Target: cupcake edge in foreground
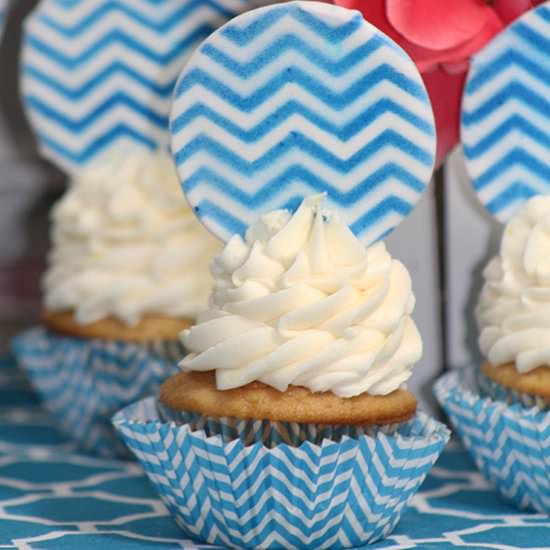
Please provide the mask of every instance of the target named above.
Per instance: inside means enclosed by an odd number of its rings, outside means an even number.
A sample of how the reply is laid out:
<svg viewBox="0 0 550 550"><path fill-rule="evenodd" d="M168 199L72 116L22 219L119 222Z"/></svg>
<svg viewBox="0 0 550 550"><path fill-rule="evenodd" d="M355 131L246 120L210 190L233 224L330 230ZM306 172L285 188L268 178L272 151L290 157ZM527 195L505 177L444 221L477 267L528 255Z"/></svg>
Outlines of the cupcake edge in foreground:
<svg viewBox="0 0 550 550"><path fill-rule="evenodd" d="M476 310L476 314L480 331L479 344L486 361L481 366L482 386L485 392L498 399L503 398L511 403L518 401L528 406L536 405L546 409L550 403L550 197L541 195L531 198L505 226L499 252L489 263L484 271L484 283Z"/></svg>
<svg viewBox="0 0 550 550"><path fill-rule="evenodd" d="M411 315L415 302L409 274L401 263L391 258L382 241L365 248L336 214L323 206L323 194L306 198L294 215L282 209L265 215L249 229L245 237L234 236L212 263L211 268L215 283L208 310L199 315L196 325L183 332L182 341L189 353L180 363L183 372L166 381L161 390L161 402L169 408L216 418L226 416L242 419L313 424L385 425L403 422L414 417L417 401L403 386L422 353L422 341Z"/></svg>

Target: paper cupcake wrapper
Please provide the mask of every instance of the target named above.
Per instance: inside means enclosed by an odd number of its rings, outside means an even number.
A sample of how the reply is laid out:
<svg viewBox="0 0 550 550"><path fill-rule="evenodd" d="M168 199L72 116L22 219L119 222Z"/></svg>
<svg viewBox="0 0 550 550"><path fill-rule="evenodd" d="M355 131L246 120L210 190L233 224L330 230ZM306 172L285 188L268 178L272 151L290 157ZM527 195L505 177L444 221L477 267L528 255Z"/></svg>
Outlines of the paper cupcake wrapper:
<svg viewBox="0 0 550 550"><path fill-rule="evenodd" d="M487 479L494 484L502 496L520 508L528 508L543 513L550 513L550 412L542 411L537 407L527 408L519 403L511 404L480 395L480 389L477 374L478 368L467 368L447 373L436 382L434 392L436 396L475 462L478 468Z"/></svg>
<svg viewBox="0 0 550 550"><path fill-rule="evenodd" d="M142 397L158 393L162 382L177 371L177 363L172 359L179 344L164 345L154 344L143 346L133 343L74 338L55 334L42 327L36 327L23 332L12 341L12 347L15 357L41 398L45 407L54 415L60 427L83 451L106 457L131 457L127 449L112 426L110 417L123 407ZM181 346L178 358L184 356Z"/></svg>
<svg viewBox="0 0 550 550"><path fill-rule="evenodd" d="M193 431L190 426L165 421L160 417L157 398L147 398L120 411L113 419L114 424L140 462L168 508L187 536L213 544L242 548L348 548L372 543L389 535L399 520L402 512L437 459L449 438L449 431L445 426L421 413L391 436L380 432L376 436L342 437L340 442L325 440L319 445L307 442L298 447L281 444L270 450L261 443L246 445L238 438L226 443L221 435L208 437L203 430Z"/></svg>
<svg viewBox="0 0 550 550"><path fill-rule="evenodd" d="M503 401L509 404L520 404L527 408L537 407L542 411L546 411L550 410L550 400L542 397L518 392L512 389L507 388L495 382L486 376L480 371L478 374L478 381L480 392L482 396L491 398L498 401Z"/></svg>
<svg viewBox="0 0 550 550"><path fill-rule="evenodd" d="M195 412L175 410L158 402L158 410L160 419L169 422L173 422L177 425L188 425L192 431L202 430L209 437L220 435L224 442L228 443L239 438L244 445L249 445L259 442L269 448L273 448L280 444L285 444L296 447L307 441L319 445L326 439L338 442L345 436L357 438L363 435L369 435L373 437L382 432L389 434L395 432L401 425L405 431L408 424L389 424L381 426L348 426L278 422L267 420L250 420L231 417L209 417Z"/></svg>

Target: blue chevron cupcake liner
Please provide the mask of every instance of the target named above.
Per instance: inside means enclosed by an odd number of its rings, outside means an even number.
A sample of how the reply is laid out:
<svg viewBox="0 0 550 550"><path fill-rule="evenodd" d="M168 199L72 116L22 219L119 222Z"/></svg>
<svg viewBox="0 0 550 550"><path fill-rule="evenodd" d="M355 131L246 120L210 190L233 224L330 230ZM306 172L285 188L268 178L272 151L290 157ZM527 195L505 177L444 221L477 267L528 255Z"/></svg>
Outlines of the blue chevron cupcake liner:
<svg viewBox="0 0 550 550"><path fill-rule="evenodd" d="M12 349L17 360L42 400L45 407L54 415L60 427L83 451L108 458L118 457L127 458L131 456L110 422L112 415L120 409L138 399L158 392L162 382L177 371L177 364L173 357L182 358L183 348L176 342L165 345L154 343L144 346L132 343L73 338L53 333L42 327L36 327L19 334L12 342Z"/></svg>
<svg viewBox="0 0 550 550"><path fill-rule="evenodd" d="M481 395L492 398L494 400L503 401L509 404L520 404L527 408L537 407L542 411L550 411L550 400L544 398L539 396L521 393L509 388L507 388L491 380L480 371L478 374L478 382Z"/></svg>
<svg viewBox="0 0 550 550"><path fill-rule="evenodd" d="M326 439L319 445L307 441L298 447L280 444L271 449L259 442L247 446L239 437L227 442L221 435L209 437L204 430L194 430L187 424L164 421L159 412L158 399L151 397L129 406L114 416L113 423L139 461L170 511L187 536L213 544L238 548L293 549L351 548L371 543L384 538L391 533L408 503L437 459L449 438L449 431L444 425L421 413L393 434L362 435L355 438L344 435L339 442Z"/></svg>
<svg viewBox="0 0 550 550"><path fill-rule="evenodd" d="M244 445L249 445L259 442L269 448L273 448L280 444L285 444L297 447L306 441L319 445L326 439L338 442L344 437L359 437L363 435L368 435L374 437L381 432L389 434L395 432L401 424L389 424L381 426L358 426L311 424L242 419L231 417L209 417L196 412L175 410L159 402L158 407L159 416L163 421L173 422L177 425L188 425L192 431L204 430L206 437L221 436L224 442L228 443L239 438Z"/></svg>
<svg viewBox="0 0 550 550"><path fill-rule="evenodd" d="M550 514L550 412L542 411L537 407L528 408L519 403L509 404L503 400L496 400L481 395L477 368L466 368L445 374L435 384L434 393L447 414L451 422L485 478L494 484L501 496L521 509L527 508L542 513Z"/></svg>

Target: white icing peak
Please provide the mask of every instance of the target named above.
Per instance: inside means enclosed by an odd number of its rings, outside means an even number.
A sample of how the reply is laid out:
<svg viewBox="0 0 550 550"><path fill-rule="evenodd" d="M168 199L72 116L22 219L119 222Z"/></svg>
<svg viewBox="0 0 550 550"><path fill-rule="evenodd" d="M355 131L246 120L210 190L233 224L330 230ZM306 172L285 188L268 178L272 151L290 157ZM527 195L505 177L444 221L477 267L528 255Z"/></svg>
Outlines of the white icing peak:
<svg viewBox="0 0 550 550"><path fill-rule="evenodd" d="M491 260L484 271L485 281L477 308L477 317L481 333L479 341L482 352L493 366L514 362L519 372L528 372L540 366L550 366L550 196L538 196L531 199L505 227L499 254Z"/></svg>
<svg viewBox="0 0 550 550"><path fill-rule="evenodd" d="M46 309L53 311L73 310L78 323L87 324L112 316L129 325L137 324L145 313L187 318L193 317L205 307L212 284L208 271L208 262L221 248L221 244L200 225L184 199L172 160L166 152L148 153L142 151L128 154L115 153L86 168L76 177L52 212L52 233L53 247L49 257L49 267L43 281Z"/></svg>
<svg viewBox="0 0 550 550"><path fill-rule="evenodd" d="M208 311L199 316L197 325L182 333L183 343L191 353L179 364L185 370L206 371L215 370L218 389L229 389L260 381L284 392L289 385L305 386L313 391L331 391L340 396L349 397L363 393L385 395L400 387L409 377L422 352L421 338L410 315L415 303L409 274L401 263L391 258L382 242L365 249L335 212L322 208L323 195L307 198L293 216L286 211L276 211L266 215L248 231L244 239L235 235L210 265L215 282Z"/></svg>

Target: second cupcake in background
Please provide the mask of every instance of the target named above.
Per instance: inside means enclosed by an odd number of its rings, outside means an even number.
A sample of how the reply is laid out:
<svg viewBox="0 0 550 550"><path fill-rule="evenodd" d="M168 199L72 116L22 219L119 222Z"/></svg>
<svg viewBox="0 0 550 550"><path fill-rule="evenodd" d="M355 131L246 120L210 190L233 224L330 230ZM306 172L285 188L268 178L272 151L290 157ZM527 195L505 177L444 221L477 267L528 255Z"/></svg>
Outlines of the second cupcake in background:
<svg viewBox="0 0 550 550"><path fill-rule="evenodd" d="M44 280L44 327L35 328L20 335L12 343L15 355L49 410L55 414L64 430L82 449L106 456L125 453L125 449L113 431L109 419L121 407L138 398L158 391L159 386L173 371L184 350L178 342L178 332L192 324L197 313L206 305L212 282L208 274L208 261L220 248L220 243L198 223L181 193L172 160L166 152L115 153L85 168L73 181L52 212L52 247Z"/></svg>
<svg viewBox="0 0 550 550"><path fill-rule="evenodd" d="M489 263L484 272L485 281L478 305L477 313L480 330L480 347L487 361L481 367L482 374L481 381L483 390L493 397L545 409L550 405L550 196L538 196L531 199L505 227L499 254Z"/></svg>

